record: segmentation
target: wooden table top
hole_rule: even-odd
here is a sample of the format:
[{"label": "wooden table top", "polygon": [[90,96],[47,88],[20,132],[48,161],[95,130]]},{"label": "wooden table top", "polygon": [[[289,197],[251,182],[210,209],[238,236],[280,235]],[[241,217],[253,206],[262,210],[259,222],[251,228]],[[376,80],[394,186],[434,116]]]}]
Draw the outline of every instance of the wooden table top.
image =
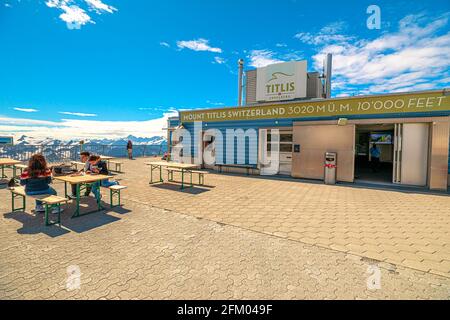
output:
[{"label": "wooden table top", "polygon": [[99,157],[103,160],[110,160],[115,158],[110,156],[105,156],[99,155]]},{"label": "wooden table top", "polygon": [[99,175],[101,174],[94,175],[90,174],[86,174],[86,175],[74,175],[58,176],[53,178],[56,180],[63,181],[72,184],[89,183],[98,181],[106,179],[113,178],[113,176],[105,175]]},{"label": "wooden table top", "polygon": [[21,164],[21,161],[13,160],[15,159],[5,158],[0,158],[0,165],[10,165]]},{"label": "wooden table top", "polygon": [[157,161],[153,162],[149,162],[145,163],[148,165],[152,165],[164,167],[168,167],[184,169],[188,169],[195,168],[199,166],[198,164],[177,163],[175,162]]}]

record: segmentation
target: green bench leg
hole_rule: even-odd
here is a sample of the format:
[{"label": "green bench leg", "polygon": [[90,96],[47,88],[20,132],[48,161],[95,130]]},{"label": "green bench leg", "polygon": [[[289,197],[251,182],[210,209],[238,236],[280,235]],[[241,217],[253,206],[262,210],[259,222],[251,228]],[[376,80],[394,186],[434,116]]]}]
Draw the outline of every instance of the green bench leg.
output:
[{"label": "green bench leg", "polygon": [[[48,226],[54,225],[57,224],[61,225],[61,216],[60,218],[61,212],[61,204],[59,203],[57,204],[45,204],[45,225]],[[58,217],[57,221],[50,221],[49,217],[49,213],[52,208],[58,208]]]},{"label": "green bench leg", "polygon": [[[114,190],[110,189],[110,207],[113,208],[121,205],[121,195],[120,191],[122,190]],[[118,200],[118,202],[115,206],[114,201],[114,196],[117,196]]]},{"label": "green bench leg", "polygon": [[[12,212],[21,211],[25,211],[26,207],[26,197],[22,195],[11,193],[12,197],[12,203],[11,201],[12,207]],[[17,197],[22,197],[22,207],[18,208],[15,207],[15,198],[19,198]]]}]

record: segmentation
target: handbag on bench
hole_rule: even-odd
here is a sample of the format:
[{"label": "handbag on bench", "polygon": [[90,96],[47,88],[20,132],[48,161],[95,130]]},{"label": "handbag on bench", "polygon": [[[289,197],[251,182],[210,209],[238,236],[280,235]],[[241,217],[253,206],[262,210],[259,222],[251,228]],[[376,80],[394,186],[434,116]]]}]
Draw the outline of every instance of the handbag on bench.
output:
[{"label": "handbag on bench", "polygon": [[11,178],[8,183],[8,189],[14,189],[12,188],[16,187],[16,182],[14,178]]}]

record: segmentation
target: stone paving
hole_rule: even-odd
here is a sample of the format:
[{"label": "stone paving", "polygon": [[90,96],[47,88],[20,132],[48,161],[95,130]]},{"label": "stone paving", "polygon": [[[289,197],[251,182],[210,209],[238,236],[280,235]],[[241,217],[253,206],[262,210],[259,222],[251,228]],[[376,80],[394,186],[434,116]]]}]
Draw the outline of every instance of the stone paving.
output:
[{"label": "stone paving", "polygon": [[[131,186],[128,196],[143,203],[177,211],[203,218],[306,243],[408,267],[423,271],[450,277],[450,197],[446,194],[440,195],[409,193],[393,191],[367,189],[344,186],[329,186],[312,182],[306,183],[291,179],[273,179],[240,175],[208,174],[205,179],[210,188],[198,187],[181,192],[178,186],[167,184],[147,186],[150,169],[145,169],[144,163],[150,160],[139,159],[127,166],[127,175],[123,176],[124,184]],[[154,172],[154,178],[156,181],[160,174]]]},{"label": "stone paving", "polygon": [[[11,213],[9,191],[0,188],[0,299],[60,299],[71,298],[94,299],[287,299],[450,299],[450,278],[447,271],[410,266],[406,258],[396,263],[387,256],[380,257],[347,248],[333,247],[333,243],[321,243],[322,239],[334,239],[340,227],[349,244],[370,234],[374,239],[384,239],[378,234],[401,231],[414,250],[411,259],[426,251],[412,240],[420,239],[435,240],[441,251],[435,250],[428,254],[443,263],[448,262],[448,215],[450,207],[448,197],[342,187],[333,187],[295,181],[281,181],[241,176],[209,174],[205,182],[215,187],[180,190],[174,184],[148,185],[148,169],[144,164],[149,159],[124,160],[124,174],[116,177],[130,189],[125,190],[123,207],[74,219],[69,218],[74,207],[69,206],[63,214],[62,226],[44,227],[41,216],[31,215],[32,203],[28,203],[27,212]],[[72,286],[78,282],[67,272],[80,269],[80,288]],[[380,275],[380,288],[369,284]],[[292,232],[313,233],[321,228],[321,233],[299,236]],[[361,238],[349,233],[359,228]],[[55,182],[56,189],[62,193],[63,185]],[[377,202],[378,210],[372,210],[370,204]],[[434,242],[421,245],[429,249]],[[329,212],[328,207],[335,208],[337,213]],[[93,205],[93,198],[83,199]],[[386,230],[385,226],[391,223],[393,228]],[[373,219],[363,219],[364,213]],[[298,226],[307,226],[301,231]],[[362,208],[358,206],[368,201]]]}]

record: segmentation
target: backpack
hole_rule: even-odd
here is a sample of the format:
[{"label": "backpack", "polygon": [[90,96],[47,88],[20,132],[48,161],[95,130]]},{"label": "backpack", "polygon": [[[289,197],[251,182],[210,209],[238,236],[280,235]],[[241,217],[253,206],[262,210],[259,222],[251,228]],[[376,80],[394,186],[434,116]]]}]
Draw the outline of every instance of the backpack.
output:
[{"label": "backpack", "polygon": [[16,185],[16,182],[14,178],[11,178],[8,183],[8,187],[9,189],[13,189]]}]

